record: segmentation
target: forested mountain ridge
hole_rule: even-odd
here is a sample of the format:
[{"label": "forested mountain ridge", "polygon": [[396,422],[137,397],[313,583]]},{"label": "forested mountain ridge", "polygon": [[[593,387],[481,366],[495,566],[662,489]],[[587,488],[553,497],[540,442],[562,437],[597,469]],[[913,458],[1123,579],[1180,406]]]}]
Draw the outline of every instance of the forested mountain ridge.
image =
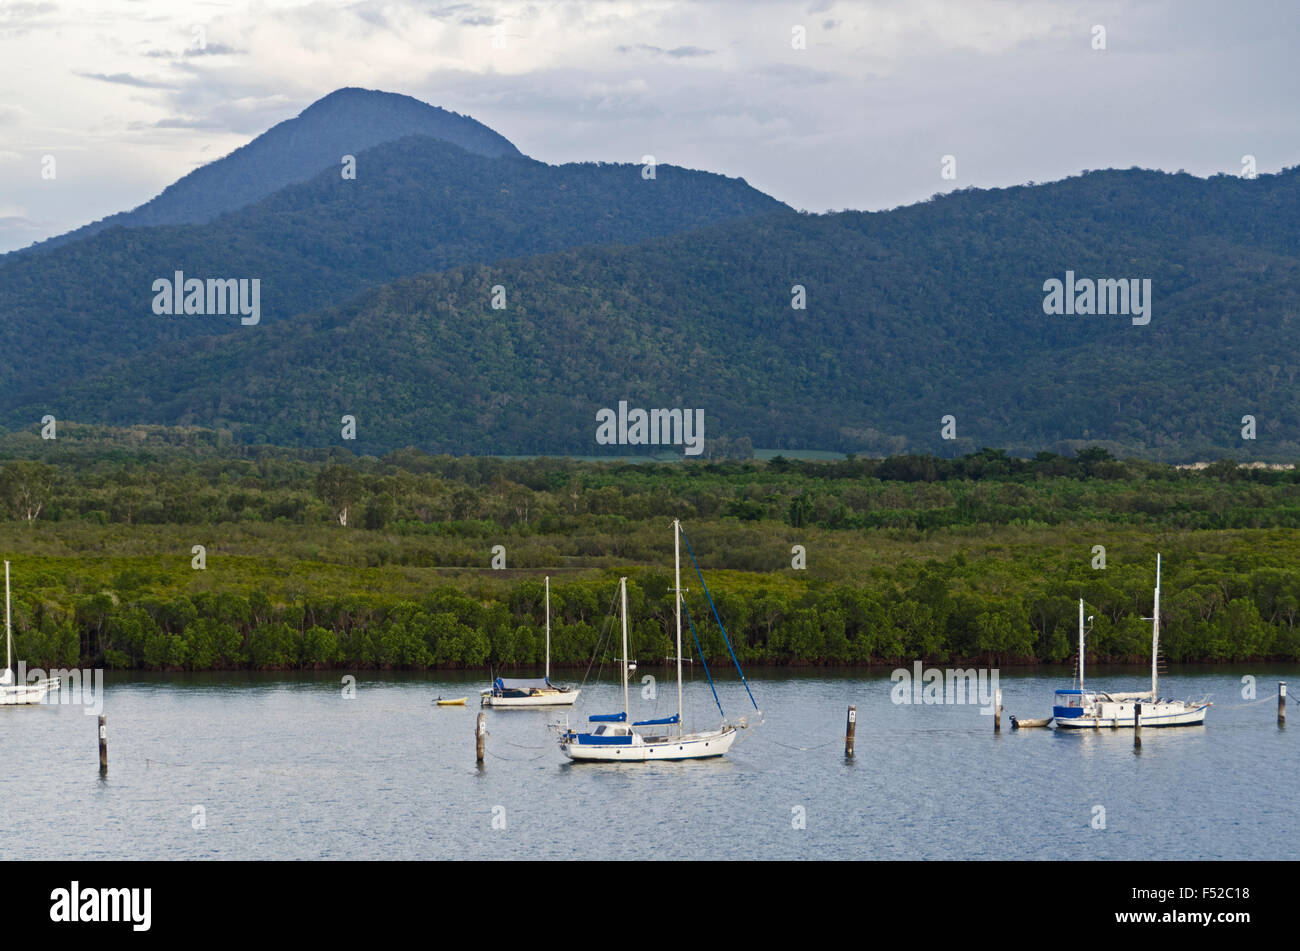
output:
[{"label": "forested mountain ridge", "polygon": [[[197,342],[179,341],[159,353],[92,374],[50,397],[71,418],[100,422],[196,423],[230,428],[241,441],[323,446],[339,443],[341,415],[358,417],[358,451],[380,452],[407,445],[449,452],[609,454],[647,449],[597,445],[595,412],[627,399],[632,407],[703,407],[709,436],[749,437],[755,446],[885,453],[906,451],[956,455],[990,444],[1025,454],[1092,443],[1174,461],[1222,456],[1288,460],[1300,455],[1295,334],[1300,294],[1300,176],[1295,170],[1251,180],[1129,170],[1096,172],[1046,185],[960,192],[888,212],[805,215],[783,212],[728,221],[632,247],[606,245],[454,269],[398,281],[340,306]],[[1150,323],[1138,326],[1130,316],[1045,314],[1044,281],[1079,277],[1151,281]],[[507,307],[491,308],[491,287],[506,288]],[[1246,415],[1255,417],[1256,439],[1241,438]],[[804,289],[806,309],[791,308],[796,284]],[[30,421],[40,406],[33,401],[21,410]],[[956,439],[941,438],[946,415]]]},{"label": "forested mountain ridge", "polygon": [[[518,155],[487,159],[438,139],[414,135],[358,154],[354,181],[335,168],[205,224],[113,229],[43,254],[0,258],[0,343],[7,357],[0,365],[0,398],[9,407],[38,405],[58,417],[109,412],[107,405],[91,411],[67,397],[82,380],[106,373],[129,394],[148,387],[115,369],[118,360],[142,353],[145,374],[183,372],[183,367],[156,366],[153,350],[161,345],[194,337],[212,337],[235,329],[256,333],[302,310],[343,302],[361,289],[406,275],[572,247],[589,242],[629,243],[729,218],[786,208],[738,179],[661,165],[652,181],[642,180],[640,166],[588,163],[551,166]],[[261,327],[245,327],[229,316],[159,316],[152,311],[155,279],[172,280],[175,271],[197,279],[258,279],[260,286]],[[179,391],[139,410],[142,421],[184,397]],[[24,418],[21,410],[7,416],[8,422]]]},{"label": "forested mountain ridge", "polygon": [[350,87],[337,90],[317,101],[293,118],[283,121],[224,157],[194,170],[139,207],[104,218],[14,253],[48,250],[118,226],[133,227],[200,223],[247,205],[292,184],[304,182],[326,168],[339,168],[345,155],[355,155],[374,146],[416,134],[442,139],[475,154],[491,157],[522,154],[501,135],[473,119],[425,103],[406,95]]}]

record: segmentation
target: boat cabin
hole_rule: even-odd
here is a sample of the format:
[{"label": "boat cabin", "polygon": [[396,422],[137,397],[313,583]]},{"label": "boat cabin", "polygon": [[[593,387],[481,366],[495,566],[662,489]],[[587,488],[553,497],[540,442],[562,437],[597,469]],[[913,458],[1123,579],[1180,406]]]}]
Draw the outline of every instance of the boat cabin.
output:
[{"label": "boat cabin", "polygon": [[635,737],[634,731],[627,725],[615,723],[601,723],[588,733],[581,733],[569,732],[566,737],[580,745],[633,745]]},{"label": "boat cabin", "polygon": [[1091,691],[1087,691],[1079,689],[1058,689],[1055,693],[1053,712],[1054,717],[1058,719],[1065,719],[1083,716],[1085,707],[1090,706],[1095,702],[1095,694]]}]

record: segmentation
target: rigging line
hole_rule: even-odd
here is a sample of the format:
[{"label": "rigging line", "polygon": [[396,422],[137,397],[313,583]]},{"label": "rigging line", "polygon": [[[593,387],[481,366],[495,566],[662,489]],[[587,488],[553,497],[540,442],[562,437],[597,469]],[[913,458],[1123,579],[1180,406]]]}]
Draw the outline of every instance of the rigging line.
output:
[{"label": "rigging line", "polygon": [[[500,738],[497,742],[503,742],[510,746],[521,749],[532,750],[539,750],[552,748],[550,743],[540,746],[523,745],[514,743]],[[490,731],[486,734],[490,737],[494,737],[494,734]]]},{"label": "rigging line", "polygon": [[699,656],[709,682],[715,701],[721,715],[725,720],[725,713],[722,709],[718,695],[706,662],[704,656],[689,610],[686,605],[685,600],[678,591],[678,597],[681,598],[682,607],[685,612],[697,650]]},{"label": "rigging line", "polygon": [[694,682],[694,666],[695,660],[692,656],[690,660],[690,685],[692,689],[686,693],[687,698],[686,702],[691,724],[697,722],[694,713],[694,699],[695,691],[693,690]]},{"label": "rigging line", "polygon": [[807,752],[821,749],[836,744],[843,742],[843,737],[838,737],[824,743],[809,747],[793,746],[776,740],[768,739],[768,741],[784,748],[794,750]]},{"label": "rigging line", "polygon": [[608,609],[603,629],[583,679],[580,685],[580,689],[585,686],[591,670],[597,656],[599,656],[609,632],[612,627],[612,616],[615,601],[618,595],[618,589],[616,588]]},{"label": "rigging line", "polygon": [[534,762],[548,754],[545,752],[541,753],[537,756],[533,757],[511,757],[503,756],[490,750],[486,751],[495,758],[510,762]]},{"label": "rigging line", "polygon": [[719,616],[697,560],[694,555],[693,550],[684,532],[678,525],[678,530],[686,544],[689,553],[715,618],[723,635],[724,639],[737,670],[756,711],[760,710],[753,696],[747,681]]},{"label": "rigging line", "polygon": [[738,748],[746,741],[749,739],[749,734],[747,730],[746,731],[738,733],[733,745],[733,748]]},{"label": "rigging line", "polygon": [[[1275,703],[1277,698],[1274,696],[1267,696],[1263,698],[1238,704],[1229,705],[1213,704],[1222,709],[1236,709],[1253,706],[1266,703]],[[1193,705],[1191,702],[1189,705]]]}]

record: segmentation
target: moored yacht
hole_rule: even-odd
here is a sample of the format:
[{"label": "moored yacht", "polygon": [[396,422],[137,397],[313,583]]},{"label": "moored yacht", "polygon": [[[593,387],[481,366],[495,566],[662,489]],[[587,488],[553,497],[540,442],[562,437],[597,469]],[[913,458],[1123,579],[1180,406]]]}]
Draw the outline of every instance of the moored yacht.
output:
[{"label": "moored yacht", "polygon": [[505,708],[567,706],[575,703],[581,690],[568,686],[555,687],[549,680],[550,636],[550,619],[549,576],[545,580],[545,623],[546,637],[545,674],[543,678],[527,679],[512,679],[496,678],[491,686],[480,691],[482,706]]},{"label": "moored yacht", "polygon": [[[588,732],[578,732],[564,727],[560,733],[560,749],[573,761],[638,762],[713,758],[725,755],[736,740],[737,728],[724,719],[718,729],[700,732],[684,732],[683,725],[681,620],[682,596],[680,581],[680,522],[674,519],[675,563],[677,713],[669,717],[634,721],[629,726],[627,578],[620,578],[622,633],[622,688],[624,704],[622,713],[591,715],[588,721],[599,724]],[[636,727],[662,727],[654,732],[639,732]]]},{"label": "moored yacht", "polygon": [[41,703],[51,690],[58,691],[60,684],[60,678],[46,678],[30,683],[14,683],[12,668],[12,633],[9,578],[9,562],[5,560],[5,612],[6,634],[6,666],[0,673],[0,705],[29,705]]},{"label": "moored yacht", "polygon": [[1084,678],[1085,648],[1084,603],[1079,601],[1079,650],[1077,688],[1056,690],[1053,712],[1057,728],[1065,729],[1134,728],[1139,714],[1142,727],[1166,727],[1200,725],[1204,723],[1210,702],[1203,700],[1195,702],[1160,698],[1158,679],[1161,559],[1158,554],[1154,600],[1153,625],[1151,687],[1149,691],[1127,692],[1106,692],[1087,689]]}]

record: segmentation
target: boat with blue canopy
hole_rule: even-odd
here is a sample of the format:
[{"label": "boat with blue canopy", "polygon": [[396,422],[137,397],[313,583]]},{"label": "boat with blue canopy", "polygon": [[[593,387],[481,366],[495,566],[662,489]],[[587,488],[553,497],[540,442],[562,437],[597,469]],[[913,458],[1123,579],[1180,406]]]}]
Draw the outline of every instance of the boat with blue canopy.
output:
[{"label": "boat with blue canopy", "polygon": [[[700,759],[724,756],[731,748],[739,730],[747,725],[744,719],[733,725],[726,720],[692,622],[691,630],[722,719],[717,730],[686,732],[683,726],[682,655],[682,613],[684,602],[681,586],[680,544],[684,537],[679,520],[674,520],[677,713],[666,717],[629,721],[627,578],[620,578],[622,637],[621,671],[622,675],[623,712],[590,715],[587,720],[597,726],[583,733],[562,727],[560,734],[560,750],[572,760],[590,762],[637,762]],[[692,551],[691,556],[732,658],[736,659]],[[736,666],[757,712],[757,705],[737,661]]]},{"label": "boat with blue canopy", "polygon": [[1077,687],[1056,690],[1053,711],[1053,715],[1058,729],[1135,728],[1139,715],[1142,727],[1170,727],[1203,725],[1211,703],[1207,700],[1189,701],[1160,698],[1158,673],[1159,659],[1161,557],[1158,553],[1152,618],[1153,628],[1150,691],[1123,692],[1090,690],[1086,685],[1084,676],[1085,646],[1084,601],[1079,601],[1079,649]]}]

